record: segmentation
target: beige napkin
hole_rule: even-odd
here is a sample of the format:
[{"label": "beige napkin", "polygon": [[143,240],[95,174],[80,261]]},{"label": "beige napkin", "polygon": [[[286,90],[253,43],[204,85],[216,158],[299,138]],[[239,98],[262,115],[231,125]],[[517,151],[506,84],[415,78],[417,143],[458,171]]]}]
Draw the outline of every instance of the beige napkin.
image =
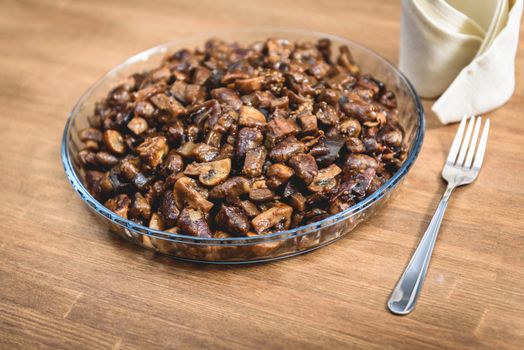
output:
[{"label": "beige napkin", "polygon": [[515,56],[518,43],[523,0],[403,0],[400,55],[400,68],[413,84],[422,97],[433,98],[440,97],[431,108],[443,123],[457,122],[465,115],[481,114],[492,110],[506,103],[513,93],[515,84]]}]

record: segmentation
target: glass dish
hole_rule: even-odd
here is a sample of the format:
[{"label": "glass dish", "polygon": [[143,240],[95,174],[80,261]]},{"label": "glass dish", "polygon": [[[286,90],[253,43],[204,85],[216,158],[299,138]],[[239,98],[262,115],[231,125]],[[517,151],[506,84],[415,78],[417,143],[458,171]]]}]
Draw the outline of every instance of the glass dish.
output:
[{"label": "glass dish", "polygon": [[[142,246],[180,259],[198,262],[219,263],[244,263],[265,261],[287,257],[307,252],[321,247],[333,242],[354,229],[358,224],[367,219],[389,199],[403,180],[416,159],[421,148],[425,129],[424,111],[417,94],[411,84],[392,64],[372,51],[349,40],[328,34],[301,30],[281,29],[244,29],[240,31],[228,31],[195,35],[179,39],[150,49],[133,56],[107,73],[82,95],[70,114],[65,127],[62,143],[62,161],[67,177],[74,189],[91,210],[114,232]],[[116,215],[92,197],[85,186],[83,172],[76,160],[76,156],[82,145],[77,135],[78,131],[88,126],[87,117],[93,113],[95,102],[105,97],[110,90],[129,75],[133,73],[156,67],[165,55],[179,49],[201,47],[210,36],[246,44],[272,37],[282,37],[290,40],[315,41],[321,38],[329,38],[332,42],[333,53],[337,53],[339,45],[347,45],[363,72],[371,74],[385,83],[388,89],[396,93],[401,124],[405,132],[405,140],[409,149],[407,158],[399,170],[388,181],[369,197],[344,211],[317,222],[289,230],[256,237],[212,238],[202,238],[154,230]]]}]

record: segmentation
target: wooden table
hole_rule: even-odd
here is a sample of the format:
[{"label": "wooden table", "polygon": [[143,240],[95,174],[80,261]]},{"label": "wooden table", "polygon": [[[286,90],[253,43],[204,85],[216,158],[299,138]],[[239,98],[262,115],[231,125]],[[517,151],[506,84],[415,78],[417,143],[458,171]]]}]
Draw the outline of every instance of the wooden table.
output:
[{"label": "wooden table", "polygon": [[457,126],[442,126],[429,111],[430,102],[426,102],[428,127],[424,147],[399,196],[374,219],[335,244],[309,254],[277,262],[250,266],[205,266],[179,262],[145,252],[109,233],[88,211],[66,181],[60,161],[60,138],[67,115],[79,95],[107,70],[135,52],[193,32],[245,26],[289,26],[330,32],[364,43],[394,62],[398,56],[400,6],[398,1],[301,1],[298,7],[294,1],[101,1],[2,1],[0,5],[0,329],[0,349],[35,348],[66,349],[227,348],[242,349],[431,348],[522,348],[524,341],[524,72],[524,45],[519,48],[517,64],[517,89],[509,104],[490,114],[492,126],[484,168],[475,184],[459,189],[449,205],[421,298],[414,313],[402,318],[387,313],[385,302],[433,214],[444,185],[439,174]]}]

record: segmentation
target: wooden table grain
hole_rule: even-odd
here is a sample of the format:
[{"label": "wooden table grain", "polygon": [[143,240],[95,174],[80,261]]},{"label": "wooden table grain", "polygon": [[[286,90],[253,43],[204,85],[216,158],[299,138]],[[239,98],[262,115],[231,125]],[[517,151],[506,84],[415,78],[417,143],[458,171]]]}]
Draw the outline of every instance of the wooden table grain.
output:
[{"label": "wooden table grain", "polygon": [[520,45],[517,62],[517,88],[510,102],[490,114],[492,126],[484,167],[476,183],[458,190],[450,202],[425,285],[415,313],[402,318],[386,312],[386,300],[433,214],[444,185],[438,176],[457,126],[442,126],[429,110],[430,101],[426,101],[428,127],[423,149],[398,196],[378,216],[335,244],[309,254],[276,262],[249,266],[211,266],[182,263],[146,252],[110,234],[88,211],[66,181],[59,156],[61,134],[68,113],[80,94],[107,70],[137,51],[192,33],[247,26],[289,26],[333,33],[364,43],[395,63],[398,57],[400,1],[232,1],[70,1],[2,0],[0,10],[0,349],[208,349],[246,349],[431,348],[520,349],[524,341],[524,45]]}]

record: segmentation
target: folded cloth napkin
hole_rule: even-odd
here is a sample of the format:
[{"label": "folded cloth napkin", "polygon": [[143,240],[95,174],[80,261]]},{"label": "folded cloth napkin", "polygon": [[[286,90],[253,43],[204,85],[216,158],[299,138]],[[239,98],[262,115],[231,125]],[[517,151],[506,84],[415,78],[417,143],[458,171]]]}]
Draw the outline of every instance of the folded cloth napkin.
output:
[{"label": "folded cloth napkin", "polygon": [[443,123],[459,122],[464,115],[475,115],[490,111],[506,103],[513,93],[515,85],[515,57],[519,39],[520,23],[523,7],[523,0],[402,0],[402,16],[400,58],[399,67],[413,84],[421,96],[429,98],[441,97],[433,104],[432,109]]}]

